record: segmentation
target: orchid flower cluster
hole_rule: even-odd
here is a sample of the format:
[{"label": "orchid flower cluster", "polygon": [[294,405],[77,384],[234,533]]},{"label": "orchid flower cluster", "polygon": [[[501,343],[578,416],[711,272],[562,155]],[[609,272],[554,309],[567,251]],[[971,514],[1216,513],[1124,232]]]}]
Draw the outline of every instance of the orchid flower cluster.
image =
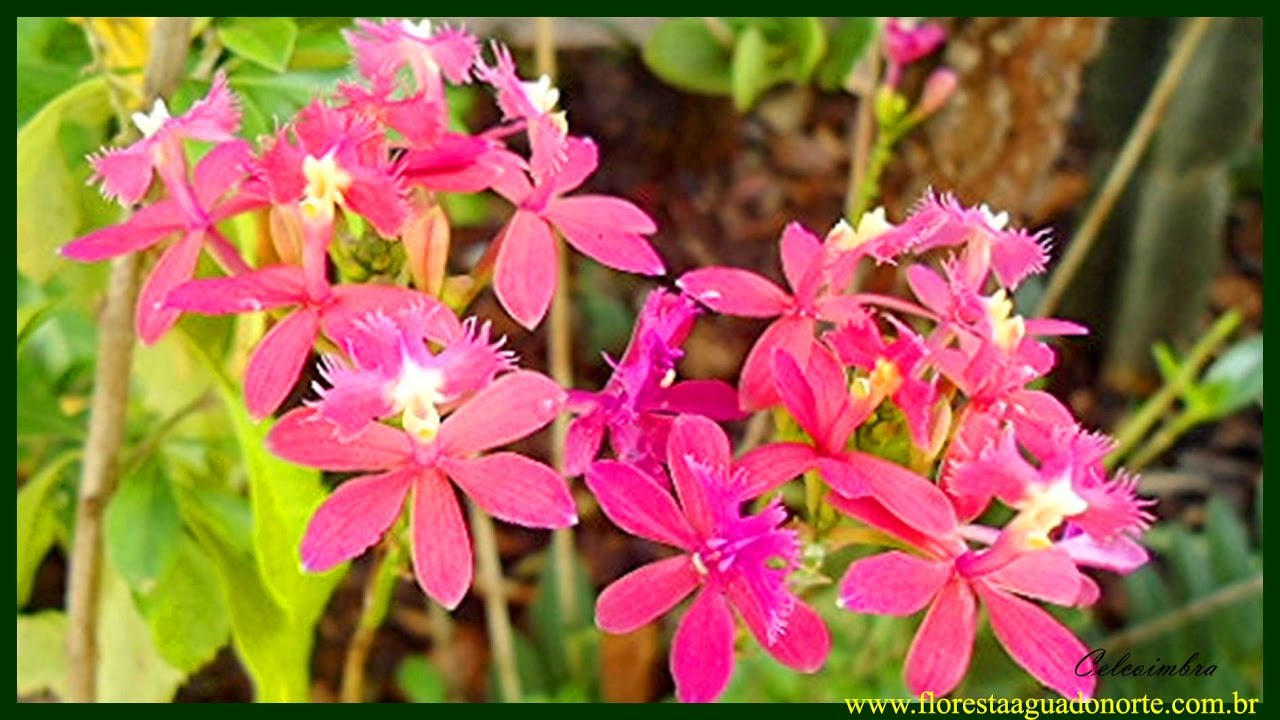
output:
[{"label": "orchid flower cluster", "polygon": [[[825,525],[793,516],[784,489],[801,478],[849,522],[870,529],[890,550],[856,560],[839,582],[838,604],[849,612],[925,616],[905,661],[905,682],[914,693],[954,691],[967,670],[982,604],[998,640],[1034,678],[1066,696],[1092,695],[1094,678],[1075,673],[1086,647],[1036,602],[1078,607],[1097,601],[1100,588],[1081,568],[1131,572],[1148,558],[1137,541],[1152,519],[1130,475],[1109,476],[1102,463],[1110,440],[1081,428],[1065,405],[1034,385],[1056,362],[1046,337],[1084,332],[1073,323],[1015,315],[1010,293],[1048,262],[1045,235],[1007,228],[1007,217],[929,193],[904,223],[893,226],[879,209],[820,237],[797,224],[787,225],[779,245],[786,288],[751,271],[722,267],[696,269],[649,295],[610,380],[598,392],[566,388],[518,363],[482,318],[462,318],[438,296],[448,246],[420,228],[440,217],[437,193],[494,191],[516,208],[482,260],[502,308],[527,329],[539,325],[555,292],[557,233],[579,252],[619,271],[661,276],[665,265],[646,238],[658,229],[642,210],[620,198],[576,193],[598,165],[596,144],[571,134],[554,86],[520,79],[508,49],[495,43],[486,62],[479,41],[462,30],[403,21],[361,22],[349,37],[360,79],[311,104],[256,145],[236,137],[241,113],[223,76],[184,115],[171,116],[163,102],[135,119],[144,139],[90,158],[105,194],[137,209],[127,222],[91,233],[62,249],[71,258],[93,262],[167,244],[145,282],[136,308],[141,340],[155,343],[187,312],[211,314],[271,313],[274,323],[254,349],[243,374],[249,414],[264,419],[285,405],[317,348],[325,352],[308,399],[278,419],[266,439],[271,451],[294,463],[352,474],[317,510],[299,547],[304,568],[321,572],[366,552],[407,512],[414,574],[423,591],[449,609],[458,606],[472,585],[472,547],[454,487],[495,518],[532,528],[562,528],[578,522],[566,477],[538,460],[502,448],[535,434],[562,413],[572,414],[565,451],[567,476],[581,476],[608,518],[622,530],[677,551],[613,582],[599,596],[595,622],[606,632],[624,633],[650,623],[692,596],[673,638],[670,664],[681,701],[713,701],[732,676],[739,617],[751,636],[779,662],[802,673],[819,670],[832,647],[829,629],[795,584],[808,544],[822,544]],[[683,346],[699,315],[709,312],[771,320],[746,359],[738,384],[677,377]],[[414,285],[336,282],[330,256],[336,233],[370,232],[405,245]],[[492,88],[503,120],[475,135],[449,129],[446,86],[472,82]],[[780,438],[735,457],[722,423],[773,410]],[[914,297],[899,298],[851,289],[863,263],[898,264]],[[267,218],[268,238],[252,264],[218,226],[243,212]],[[910,451],[894,458],[867,432],[896,417]],[[207,250],[224,275],[194,278],[202,250]],[[213,146],[191,168],[187,140]],[[523,155],[506,143],[521,134]]]}]

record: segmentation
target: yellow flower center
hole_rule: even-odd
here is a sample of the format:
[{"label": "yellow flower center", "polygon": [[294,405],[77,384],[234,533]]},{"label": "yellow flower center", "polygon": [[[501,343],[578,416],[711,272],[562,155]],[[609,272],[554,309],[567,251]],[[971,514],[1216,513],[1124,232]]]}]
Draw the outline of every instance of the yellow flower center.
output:
[{"label": "yellow flower center", "polygon": [[333,150],[318,159],[309,155],[304,159],[303,170],[306,181],[305,196],[302,206],[303,213],[310,219],[328,219],[333,216],[334,206],[343,204],[343,193],[352,183],[352,177],[338,165]]}]

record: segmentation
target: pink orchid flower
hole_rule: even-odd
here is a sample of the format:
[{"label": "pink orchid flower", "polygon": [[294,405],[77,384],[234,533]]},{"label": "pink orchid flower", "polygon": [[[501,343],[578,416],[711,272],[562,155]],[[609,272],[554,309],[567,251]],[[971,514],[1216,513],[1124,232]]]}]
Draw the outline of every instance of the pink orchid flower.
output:
[{"label": "pink orchid flower", "polygon": [[889,18],[884,30],[883,51],[888,64],[886,83],[889,87],[897,87],[900,81],[902,72],[905,67],[933,53],[945,42],[947,35],[946,31],[942,26],[932,23],[920,23],[899,18]]},{"label": "pink orchid flower", "polygon": [[631,465],[616,461],[598,461],[587,473],[587,484],[612,522],[630,533],[684,551],[678,555],[646,565],[613,582],[599,595],[595,623],[608,633],[628,633],[653,621],[696,591],[697,595],[681,621],[673,639],[670,664],[678,698],[684,702],[710,702],[723,693],[733,672],[736,629],[733,614],[735,609],[757,641],[778,661],[799,672],[814,672],[823,665],[831,647],[831,637],[820,616],[788,590],[785,577],[798,565],[799,545],[795,532],[781,529],[787,515],[777,499],[758,515],[742,515],[744,477],[740,471],[731,474],[729,442],[720,427],[704,417],[681,415],[673,422],[668,445],[668,465],[676,496],[648,474]]},{"label": "pink orchid flower", "polygon": [[1025,230],[1009,230],[1007,213],[994,214],[986,205],[970,208],[963,207],[952,194],[937,195],[931,192],[921,199],[907,221],[887,232],[891,239],[899,235],[914,238],[913,248],[920,253],[936,248],[963,246],[964,250],[959,264],[960,276],[969,287],[979,288],[990,271],[1003,287],[1012,290],[1029,275],[1043,272],[1048,262],[1047,231],[1031,233]]},{"label": "pink orchid flower", "polygon": [[302,564],[309,571],[321,572],[363,553],[383,536],[409,504],[414,573],[423,591],[447,608],[456,608],[470,587],[473,575],[471,542],[453,486],[497,519],[533,528],[560,528],[577,524],[574,501],[563,479],[552,468],[517,453],[488,451],[528,436],[549,423],[560,410],[564,393],[549,377],[523,370],[502,375],[451,412],[433,431],[401,429],[374,422],[347,439],[316,408],[299,408],[285,415],[270,431],[266,444],[278,456],[298,464],[339,472],[376,471],[344,482],[321,506],[311,519],[301,545]]},{"label": "pink orchid flower", "polygon": [[904,415],[914,443],[921,450],[930,450],[935,443],[934,432],[939,417],[935,408],[938,398],[935,377],[923,378],[928,369],[929,352],[925,339],[891,316],[886,316],[898,335],[891,343],[885,340],[874,318],[864,313],[824,336],[843,364],[866,371],[868,375],[864,388],[877,399],[872,402],[877,405],[880,398],[889,397]]},{"label": "pink orchid flower", "polygon": [[790,294],[771,281],[751,271],[727,267],[712,267],[693,270],[683,275],[676,283],[688,294],[711,309],[724,314],[752,318],[777,318],[760,335],[744,362],[739,383],[742,405],[749,412],[777,405],[780,399],[774,381],[772,364],[774,352],[782,348],[803,364],[815,343],[814,336],[818,320],[837,322],[845,316],[847,306],[837,298],[819,297],[824,284],[825,253],[822,242],[800,224],[792,222],[784,230],[780,242],[783,273],[794,294]]},{"label": "pink orchid flower", "polygon": [[1137,536],[1146,530],[1153,518],[1147,509],[1153,502],[1137,497],[1137,478],[1122,472],[1109,480],[1102,461],[1115,443],[1107,436],[1082,431],[1076,426],[1057,427],[1051,434],[1051,452],[1041,457],[1038,467],[1029,461],[1016,441],[1013,427],[1009,425],[973,459],[953,466],[944,488],[954,496],[963,497],[967,504],[986,505],[993,496],[1020,513],[1008,525],[1032,540],[1047,543],[1048,534],[1067,521],[1104,544],[1122,535]]},{"label": "pink orchid flower", "polygon": [[509,314],[530,331],[539,324],[549,307],[557,282],[556,244],[553,232],[558,230],[572,248],[613,269],[657,276],[665,272],[663,262],[645,236],[656,232],[656,225],[640,208],[621,198],[592,194],[564,197],[582,184],[598,167],[598,151],[594,142],[585,138],[569,138],[565,162],[560,170],[534,185],[522,169],[514,167],[500,175],[493,189],[517,207],[516,211],[495,240],[498,244],[494,280],[497,297]]},{"label": "pink orchid flower", "polygon": [[322,275],[313,283],[303,269],[288,265],[276,265],[236,276],[193,280],[178,287],[170,293],[166,302],[167,307],[213,315],[236,314],[292,307],[297,308],[276,323],[254,350],[245,369],[244,390],[247,408],[252,416],[260,419],[274,412],[287,397],[305,366],[315,341],[321,332],[337,342],[344,337],[355,320],[371,310],[380,309],[387,313],[404,306],[421,305],[427,308],[440,307],[439,311],[429,313],[425,333],[435,342],[450,342],[463,332],[455,315],[436,300],[424,294],[398,287],[371,284],[332,286]]},{"label": "pink orchid flower", "polygon": [[637,318],[632,337],[620,360],[612,365],[615,372],[600,392],[569,391],[569,408],[578,415],[570,425],[566,442],[566,472],[570,475],[582,474],[599,453],[606,431],[615,457],[641,467],[656,477],[662,475],[659,466],[665,456],[668,429],[675,415],[683,413],[701,415],[717,420],[741,419],[736,390],[719,380],[694,380],[676,381],[676,365],[683,355],[681,346],[691,331],[698,312],[696,305],[686,297],[657,288],[649,294]]},{"label": "pink orchid flower", "polygon": [[433,27],[431,21],[389,20],[379,23],[357,19],[357,30],[342,33],[355,54],[356,67],[363,76],[371,81],[386,80],[399,83],[401,70],[407,69],[415,80],[416,88],[410,88],[434,101],[444,102],[443,78],[454,84],[470,83],[472,69],[479,58],[480,48],[476,38],[466,31],[445,26]]},{"label": "pink orchid flower", "polygon": [[371,118],[327,106],[318,100],[300,111],[291,128],[282,128],[268,141],[255,170],[267,186],[272,203],[276,205],[303,204],[304,216],[319,224],[330,224],[338,205],[366,218],[384,237],[395,237],[411,213],[406,193],[390,154],[382,128]]},{"label": "pink orchid flower", "polygon": [[504,45],[495,42],[491,45],[495,60],[492,66],[479,62],[475,71],[477,77],[497,91],[497,102],[504,119],[514,124],[513,128],[523,128],[528,136],[530,150],[530,170],[537,184],[545,184],[559,173],[570,160],[570,143],[566,113],[556,109],[559,99],[559,91],[545,75],[532,82],[521,81],[510,52]]},{"label": "pink orchid flower", "polygon": [[109,199],[116,199],[125,205],[134,205],[143,199],[157,173],[164,180],[171,194],[187,183],[187,168],[182,140],[222,143],[233,141],[242,117],[222,72],[216,75],[208,93],[185,113],[173,118],[162,99],[157,99],[151,113],[135,113],[132,118],[144,137],[126,148],[106,148],[89,159],[95,173],[89,182],[102,182],[102,193]]},{"label": "pink orchid flower", "polygon": [[[985,607],[995,636],[1013,659],[1039,681],[1067,698],[1092,697],[1097,676],[1076,670],[1089,651],[1072,632],[1027,598],[1065,606],[1091,605],[1099,596],[1098,586],[1080,571],[1067,551],[1059,547],[1016,553],[1002,553],[999,562],[987,562],[984,556],[996,550],[971,550],[953,516],[951,525],[942,532],[924,533],[902,521],[896,514],[871,498],[849,500],[836,495],[829,499],[837,509],[905,543],[920,554],[892,550],[853,562],[839,584],[839,605],[853,612],[905,616],[929,608],[908,651],[904,672],[906,685],[913,694],[928,692],[944,695],[955,689],[967,671],[978,626],[978,601]],[[946,502],[941,490],[930,487],[940,501]],[[1085,669],[1092,669],[1091,661],[1085,660]]]},{"label": "pink orchid flower", "polygon": [[98,261],[145,250],[175,235],[181,236],[161,256],[142,285],[135,315],[136,332],[144,343],[151,344],[159,340],[179,319],[181,311],[164,306],[164,301],[174,288],[192,278],[202,247],[207,246],[220,263],[231,272],[240,273],[250,270],[236,248],[217,228],[216,223],[267,203],[260,190],[245,180],[251,149],[247,142],[234,140],[216,146],[197,163],[193,177],[163,175],[170,196],[139,208],[126,222],[97,230],[67,244],[60,250],[63,256],[82,262]]},{"label": "pink orchid flower", "polygon": [[321,399],[314,404],[320,415],[334,424],[343,438],[352,435],[371,422],[401,415],[403,427],[410,430],[428,428],[439,424],[440,416],[489,384],[499,374],[513,368],[514,353],[502,350],[503,340],[491,343],[489,322],[478,326],[475,317],[463,321],[461,332],[433,354],[427,342],[441,330],[441,323],[434,315],[451,312],[444,305],[419,303],[388,312],[380,309],[356,319],[341,338],[340,345],[351,361],[329,355],[322,364],[322,374],[329,387],[319,387]]},{"label": "pink orchid flower", "polygon": [[744,492],[749,497],[759,497],[807,470],[817,469],[834,493],[850,498],[873,497],[910,526],[922,532],[936,534],[954,524],[954,514],[950,502],[938,492],[931,482],[894,463],[863,452],[846,449],[854,430],[868,418],[873,408],[872,392],[855,386],[852,392],[843,367],[826,346],[818,342],[804,365],[781,349],[775,353],[775,373],[783,404],[809,437],[810,442],[776,442],[752,450],[739,460],[739,466],[747,470],[750,483]]}]

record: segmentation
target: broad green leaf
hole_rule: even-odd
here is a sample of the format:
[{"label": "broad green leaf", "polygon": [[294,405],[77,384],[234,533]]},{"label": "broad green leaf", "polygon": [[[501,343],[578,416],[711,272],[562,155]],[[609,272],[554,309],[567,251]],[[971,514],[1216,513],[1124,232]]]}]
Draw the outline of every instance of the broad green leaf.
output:
[{"label": "broad green leaf", "polygon": [[148,462],[123,480],[105,512],[105,538],[106,552],[117,570],[133,591],[144,594],[151,592],[176,559],[181,530],[181,520],[177,503],[170,483],[157,462]]},{"label": "broad green leaf", "polygon": [[37,569],[50,548],[57,539],[59,520],[56,506],[56,497],[62,486],[61,481],[64,469],[80,456],[79,450],[68,450],[60,455],[28,480],[17,492],[17,606],[22,607],[29,599]]},{"label": "broad green leaf", "polygon": [[154,644],[162,657],[172,666],[188,674],[197,670],[212,659],[229,638],[230,620],[218,573],[209,555],[190,536],[183,534],[179,540],[176,559],[151,592],[140,598],[140,607],[150,626]]},{"label": "broad green leaf", "polygon": [[278,123],[282,123],[315,98],[332,90],[337,80],[347,75],[346,71],[293,71],[281,74],[268,72],[255,68],[246,68],[230,76],[230,85],[239,95],[244,113],[243,135],[253,137],[274,131]]},{"label": "broad green leaf", "polygon": [[[1219,587],[1248,578],[1261,571],[1260,563],[1256,563],[1249,541],[1247,529],[1242,518],[1238,516],[1229,503],[1218,496],[1213,496],[1208,503],[1205,530],[1214,572]],[[1258,647],[1262,640],[1261,634],[1253,630],[1262,623],[1262,609],[1261,597],[1244,602],[1229,612],[1215,613],[1215,632],[1232,637],[1235,645],[1244,648]]]},{"label": "broad green leaf", "polygon": [[774,20],[779,30],[777,39],[767,38],[771,46],[783,48],[789,56],[785,69],[790,80],[799,83],[807,82],[810,78],[827,50],[827,38],[821,23],[816,17],[784,17]]},{"label": "broad green leaf", "polygon": [[219,379],[218,385],[233,426],[248,477],[253,523],[252,543],[248,560],[240,552],[212,545],[207,532],[201,543],[216,560],[229,594],[234,641],[254,677],[260,699],[305,700],[309,695],[309,668],[313,629],[335,586],[347,569],[345,565],[322,575],[302,571],[298,550],[310,516],[326,497],[318,471],[294,465],[271,455],[263,444],[272,422],[255,423],[247,414],[239,392],[212,359],[201,353]]},{"label": "broad green leaf", "polygon": [[56,697],[64,697],[67,675],[66,642],[66,615],[61,611],[47,610],[42,612],[17,615],[17,692],[19,696],[46,692],[50,692]]},{"label": "broad green leaf", "polygon": [[212,561],[218,573],[230,618],[233,645],[255,686],[257,701],[304,702],[310,699],[309,664],[313,628],[296,623],[269,590],[253,553],[251,533],[246,517],[233,498],[211,493],[191,493],[184,496],[182,505],[188,526]]},{"label": "broad green leaf", "polygon": [[1201,384],[1222,388],[1217,394],[1215,407],[1211,408],[1215,417],[1222,417],[1240,410],[1254,402],[1261,404],[1263,395],[1263,336],[1259,334],[1240,341],[1223,353],[1205,372]]},{"label": "broad green leaf", "polygon": [[865,55],[877,32],[877,20],[872,17],[850,17],[844,19],[833,32],[830,38],[830,50],[818,69],[817,81],[824,90],[835,91],[842,89],[846,81],[856,65]]},{"label": "broad green leaf", "polygon": [[733,52],[731,64],[731,92],[735,107],[741,112],[749,110],[760,96],[770,85],[767,50],[762,30],[752,26],[744,29],[737,37]]},{"label": "broad green leaf", "polygon": [[340,30],[351,25],[350,20],[345,18],[325,18],[323,19],[300,19],[299,30],[293,54],[289,64],[290,70],[325,70],[345,68],[351,62],[351,49],[341,35]]},{"label": "broad green leaf", "polygon": [[135,349],[133,374],[136,397],[144,408],[162,417],[169,417],[211,390],[213,382],[206,365],[190,352],[178,334],[170,333],[153,345],[140,345]]},{"label": "broad green leaf", "polygon": [[49,102],[17,132],[17,267],[22,274],[39,283],[47,282],[62,261],[57,254],[57,248],[74,237],[80,226],[82,216],[78,193],[80,189],[74,181],[60,146],[59,134],[64,122],[75,122],[95,127],[104,125],[111,114],[106,82],[102,77],[95,77],[75,85]]},{"label": "broad green leaf", "polygon": [[446,701],[446,684],[440,672],[422,656],[412,655],[402,660],[396,671],[396,684],[409,702],[417,703],[438,703]]},{"label": "broad green leaf", "polygon": [[731,93],[730,70],[732,47],[715,37],[701,18],[673,18],[656,27],[644,47],[643,58],[647,66],[662,80],[678,88],[691,92],[716,95],[727,95]]},{"label": "broad green leaf", "polygon": [[277,72],[284,72],[293,53],[298,33],[297,24],[289,17],[270,18],[237,18],[217,28],[218,37],[225,46],[238,56]]},{"label": "broad green leaf", "polygon": [[103,702],[168,702],[186,676],[167,663],[156,650],[146,621],[139,612],[125,582],[108,562],[103,565],[102,590],[99,612],[98,632],[99,659],[97,671],[98,701]]}]

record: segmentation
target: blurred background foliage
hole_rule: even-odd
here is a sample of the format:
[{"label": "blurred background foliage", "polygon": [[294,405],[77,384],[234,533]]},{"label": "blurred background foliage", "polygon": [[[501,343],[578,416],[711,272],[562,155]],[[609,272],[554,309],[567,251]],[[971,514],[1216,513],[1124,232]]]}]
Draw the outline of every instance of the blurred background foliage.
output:
[{"label": "blurred background foliage", "polygon": [[[1156,386],[1175,386],[1149,427],[1166,435],[1142,488],[1159,499],[1162,520],[1147,538],[1155,561],[1130,577],[1100,576],[1107,602],[1092,611],[1058,613],[1089,645],[1142,662],[1181,662],[1193,653],[1218,667],[1212,678],[1107,678],[1099,685],[1102,696],[1262,696],[1261,301],[1261,20],[1221,21],[1207,39],[1152,151],[1067,302],[1068,313],[1100,328],[1088,342],[1064,348],[1059,391],[1094,425],[1114,430]],[[248,421],[233,385],[255,319],[188,317],[160,344],[136,348],[121,484],[107,511],[99,686],[104,700],[332,699],[366,571],[364,560],[321,576],[302,575],[293,549],[312,509],[337,480],[275,460],[261,446],[267,426]],[[660,218],[659,247],[677,269],[714,261],[776,273],[773,245],[783,221],[795,216],[823,228],[841,213],[847,164],[845,134],[878,25],[870,18],[682,18],[564,23],[561,67],[571,120],[603,143],[602,189],[631,196]],[[138,97],[150,20],[142,18],[19,18],[17,25],[17,568],[18,698],[60,697],[65,683],[63,576],[71,535],[106,266],[64,262],[56,248],[87,230],[118,221],[121,212],[89,186],[86,157],[119,131],[112,97]],[[1006,148],[1052,148],[1049,162],[1036,161],[1038,194],[1010,210],[1022,220],[1053,224],[1065,239],[1140,108],[1178,23],[1153,19],[1055,25],[1048,20],[945,19],[953,39],[940,59],[961,72],[961,97],[905,146],[889,174],[885,203],[901,210],[922,184],[933,183],[975,203],[1026,168],[965,177],[965,148],[947,133],[977,108],[1025,100],[1022,83],[1064,86],[1067,110],[1038,121],[1039,144],[1007,128]],[[503,527],[502,543],[518,621],[517,651],[527,700],[660,700],[671,696],[664,651],[674,627],[662,623],[616,638],[560,618],[554,571],[540,538]],[[245,137],[259,137],[347,74],[350,57],[340,34],[351,18],[199,18],[187,78],[171,105],[181,110],[204,93],[215,69],[225,70],[243,105]],[[470,599],[448,624],[407,579],[397,579],[395,611],[380,634],[370,669],[371,698],[417,702],[491,698],[480,604]],[[836,610],[833,587],[815,584],[807,595],[833,628],[834,652],[821,673],[797,676],[746,641],[727,701],[837,701],[843,697],[906,697],[900,668],[919,618],[864,617]],[[575,281],[579,382],[593,384],[606,372],[598,353],[622,349],[642,288],[602,268],[580,262]],[[592,608],[598,587],[653,556],[654,548],[621,537],[588,505],[580,544],[579,607]],[[694,375],[732,377],[756,326],[718,317],[699,325],[683,369]],[[961,695],[1038,696],[1046,691],[1015,667],[985,629]],[[502,222],[499,206],[481,197],[445,200],[464,257]],[[1066,37],[1084,49],[1042,69],[1063,82],[1024,77],[987,51],[996,42],[1036,58]],[[1190,349],[1220,311],[1240,307],[1238,341],[1209,371]],[[493,110],[465,88],[452,96],[455,122],[481,126]],[[467,25],[521,42],[524,21],[477,19]],[[824,560],[832,578],[862,551],[846,547]],[[226,230],[251,249],[259,228],[242,219]],[[516,341],[525,357],[541,357],[540,337]]]}]

